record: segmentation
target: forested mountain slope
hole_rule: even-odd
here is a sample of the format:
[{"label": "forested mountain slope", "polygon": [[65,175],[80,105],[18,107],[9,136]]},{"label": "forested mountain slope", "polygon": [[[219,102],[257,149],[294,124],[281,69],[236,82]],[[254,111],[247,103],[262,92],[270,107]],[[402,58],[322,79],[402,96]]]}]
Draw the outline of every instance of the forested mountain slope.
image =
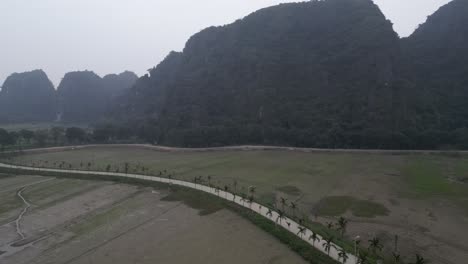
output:
[{"label": "forested mountain slope", "polygon": [[405,64],[405,79],[409,80],[412,87],[418,91],[415,103],[415,111],[412,115],[417,128],[423,131],[424,139],[431,142],[435,145],[447,144],[468,147],[468,14],[468,0],[455,0],[442,7],[435,13],[409,37],[402,40],[403,59]]},{"label": "forested mountain slope", "polygon": [[42,70],[33,70],[35,71],[20,73],[15,73],[9,76],[2,85],[2,89],[0,93],[0,122],[41,122],[54,121],[56,114],[56,98],[54,86]]},{"label": "forested mountain slope", "polygon": [[252,143],[329,147],[390,146],[401,117],[393,110],[400,95],[397,72],[400,54],[399,39],[393,30],[391,24],[371,0],[328,0],[286,4],[260,10],[230,25],[205,29],[191,38],[181,53],[172,53],[147,76],[141,78],[115,111],[116,116],[127,116],[128,120],[144,120],[145,129],[153,128],[152,140],[168,144],[192,146]]}]

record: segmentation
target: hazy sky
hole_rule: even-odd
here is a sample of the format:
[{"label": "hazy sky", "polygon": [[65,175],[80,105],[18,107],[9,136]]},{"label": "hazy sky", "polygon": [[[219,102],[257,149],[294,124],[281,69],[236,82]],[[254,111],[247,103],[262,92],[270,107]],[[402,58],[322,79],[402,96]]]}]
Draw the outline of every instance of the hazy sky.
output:
[{"label": "hazy sky", "polygon": [[[212,25],[221,25],[230,23],[260,8],[284,2],[298,2],[287,0],[105,0],[0,0],[0,86],[9,74],[42,68],[57,86],[65,72],[80,70],[92,70],[101,75],[131,70],[142,76],[148,69],[156,65],[172,50],[180,51],[189,37],[202,29]],[[407,36],[432,13],[450,0],[375,0],[385,14],[394,24],[395,30],[402,36]]]}]

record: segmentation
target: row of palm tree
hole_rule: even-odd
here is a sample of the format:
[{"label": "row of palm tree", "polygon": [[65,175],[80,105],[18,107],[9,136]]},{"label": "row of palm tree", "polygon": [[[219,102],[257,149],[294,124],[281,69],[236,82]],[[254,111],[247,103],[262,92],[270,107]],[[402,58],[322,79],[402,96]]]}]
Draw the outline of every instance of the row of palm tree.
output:
[{"label": "row of palm tree", "polygon": [[[383,251],[384,247],[379,237],[374,237],[368,240],[368,251],[364,250],[360,250],[355,252],[357,256],[358,260],[358,264],[363,264],[370,263],[372,256],[376,256],[380,257]],[[328,222],[326,226],[330,229],[336,228],[334,229],[340,232],[341,237],[344,237],[348,223],[349,221],[343,217],[339,217],[336,223]],[[403,264],[405,263],[398,249],[398,241],[399,237],[395,234],[395,245],[393,250],[391,254],[391,262],[395,264]],[[424,264],[429,262],[425,258],[418,254],[416,254],[413,262],[408,262],[408,264]],[[339,250],[339,256],[343,263],[346,263],[348,257],[342,248]],[[323,245],[329,253],[330,245],[333,240],[333,237],[329,237],[324,243]],[[313,233],[309,239],[314,241],[318,239],[317,235]],[[356,245],[360,244],[360,240],[355,240]],[[370,251],[372,255],[368,255]]]}]

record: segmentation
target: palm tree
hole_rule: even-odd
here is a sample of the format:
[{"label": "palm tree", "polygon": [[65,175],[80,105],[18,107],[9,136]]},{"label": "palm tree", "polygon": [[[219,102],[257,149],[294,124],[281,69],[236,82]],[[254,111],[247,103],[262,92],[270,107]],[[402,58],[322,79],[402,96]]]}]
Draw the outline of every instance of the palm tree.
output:
[{"label": "palm tree", "polygon": [[169,183],[172,184],[171,179],[172,179],[172,175],[170,174],[166,177],[169,179]]},{"label": "palm tree", "polygon": [[277,224],[279,221],[280,225],[282,220],[283,219],[285,218],[284,213],[282,210],[278,210],[278,215],[276,219]]},{"label": "palm tree", "polygon": [[354,244],[354,253],[357,257],[358,256],[359,248],[360,242],[361,244],[361,240],[360,236],[356,236],[353,240]]},{"label": "palm tree", "polygon": [[245,194],[243,193],[241,193],[237,196],[239,197],[239,201],[242,202],[242,206],[244,206],[246,201],[247,200]]},{"label": "palm tree", "polygon": [[338,220],[337,227],[338,225],[337,231],[338,229],[341,233],[342,238],[343,237],[345,232],[346,232],[346,228],[348,223],[348,220],[343,217],[340,217]]},{"label": "palm tree", "polygon": [[412,264],[424,264],[428,263],[427,260],[424,259],[421,255],[417,254],[416,253],[416,258],[415,262],[411,263]]},{"label": "palm tree", "polygon": [[[129,163],[126,162],[124,166],[125,175],[126,174],[128,174],[129,168]],[[90,166],[89,164],[88,167]]]},{"label": "palm tree", "polygon": [[254,195],[256,191],[256,187],[254,186],[249,186],[249,191],[252,196]]},{"label": "palm tree", "polygon": [[368,253],[366,252],[359,252],[357,262],[357,264],[366,264],[370,263],[368,261]]},{"label": "palm tree", "polygon": [[305,221],[305,216],[302,217],[298,219],[300,220],[298,220],[299,224],[303,225]]},{"label": "palm tree", "polygon": [[349,257],[344,249],[340,249],[339,253],[338,254],[338,260],[342,259],[342,263],[346,263]]},{"label": "palm tree", "polygon": [[269,211],[265,214],[271,218],[272,216],[272,210],[270,209],[267,210]]},{"label": "palm tree", "polygon": [[292,211],[293,216],[295,219],[295,211],[297,207],[296,203],[295,203],[291,201],[290,203],[290,207]]},{"label": "palm tree", "polygon": [[332,230],[334,225],[332,222],[327,222],[326,225],[328,229]]},{"label": "palm tree", "polygon": [[396,235],[394,237],[394,252],[398,252],[398,245],[399,237],[400,236]]},{"label": "palm tree", "polygon": [[237,180],[234,180],[233,183],[234,189],[234,193],[237,193],[237,184],[238,186]]},{"label": "palm tree", "polygon": [[306,228],[302,226],[298,226],[298,231],[296,235],[299,235],[302,239],[303,234],[304,236],[306,232]]},{"label": "palm tree", "polygon": [[251,195],[248,197],[249,207],[251,210],[251,206],[254,200],[254,196],[252,195]]},{"label": "palm tree", "polygon": [[392,252],[392,257],[394,261],[395,264],[400,264],[401,262],[401,255],[396,252]]},{"label": "palm tree", "polygon": [[229,186],[228,185],[224,185],[225,197],[227,200],[227,193],[229,189]]},{"label": "palm tree", "polygon": [[320,242],[320,238],[318,237],[317,232],[316,234],[313,230],[312,233],[309,237],[309,240],[313,240],[312,241],[314,247],[315,245],[316,240],[318,242]]},{"label": "palm tree", "polygon": [[284,209],[287,203],[287,199],[283,197],[280,197],[280,203],[282,206],[283,211],[286,210]]},{"label": "palm tree", "polygon": [[380,239],[376,237],[375,237],[368,241],[369,243],[369,249],[375,254],[377,254],[377,251],[382,251],[383,247],[384,246],[380,243]]},{"label": "palm tree", "polygon": [[335,248],[334,244],[333,246],[333,242],[334,238],[332,237],[330,237],[326,239],[325,240],[322,245],[327,253],[329,255],[330,255],[330,251],[332,247]]}]

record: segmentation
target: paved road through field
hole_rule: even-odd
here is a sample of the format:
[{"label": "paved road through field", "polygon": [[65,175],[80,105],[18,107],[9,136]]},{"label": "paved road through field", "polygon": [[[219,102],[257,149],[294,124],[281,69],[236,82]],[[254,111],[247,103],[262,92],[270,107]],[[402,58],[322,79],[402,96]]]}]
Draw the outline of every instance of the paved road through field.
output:
[{"label": "paved road through field", "polygon": [[[16,169],[28,171],[33,173],[38,171],[45,172],[63,173],[89,175],[96,175],[131,178],[148,181],[152,181],[182,186],[212,194],[222,199],[226,199],[255,212],[275,223],[280,214],[274,210],[255,202],[249,203],[239,196],[233,194],[228,192],[207,186],[190,182],[153,176],[108,172],[92,171],[70,170],[59,169],[37,168],[0,163],[0,167],[11,169]],[[308,229],[301,233],[299,232],[303,227],[292,219],[285,217],[282,220],[278,221],[278,224],[314,247],[318,250],[328,255],[333,259],[340,261],[339,253],[341,249],[339,246],[333,244],[328,253],[325,249],[323,238],[319,236],[320,242],[314,243],[308,239],[312,235],[312,231]],[[358,261],[357,257],[349,253],[346,263],[356,264]]]}]

